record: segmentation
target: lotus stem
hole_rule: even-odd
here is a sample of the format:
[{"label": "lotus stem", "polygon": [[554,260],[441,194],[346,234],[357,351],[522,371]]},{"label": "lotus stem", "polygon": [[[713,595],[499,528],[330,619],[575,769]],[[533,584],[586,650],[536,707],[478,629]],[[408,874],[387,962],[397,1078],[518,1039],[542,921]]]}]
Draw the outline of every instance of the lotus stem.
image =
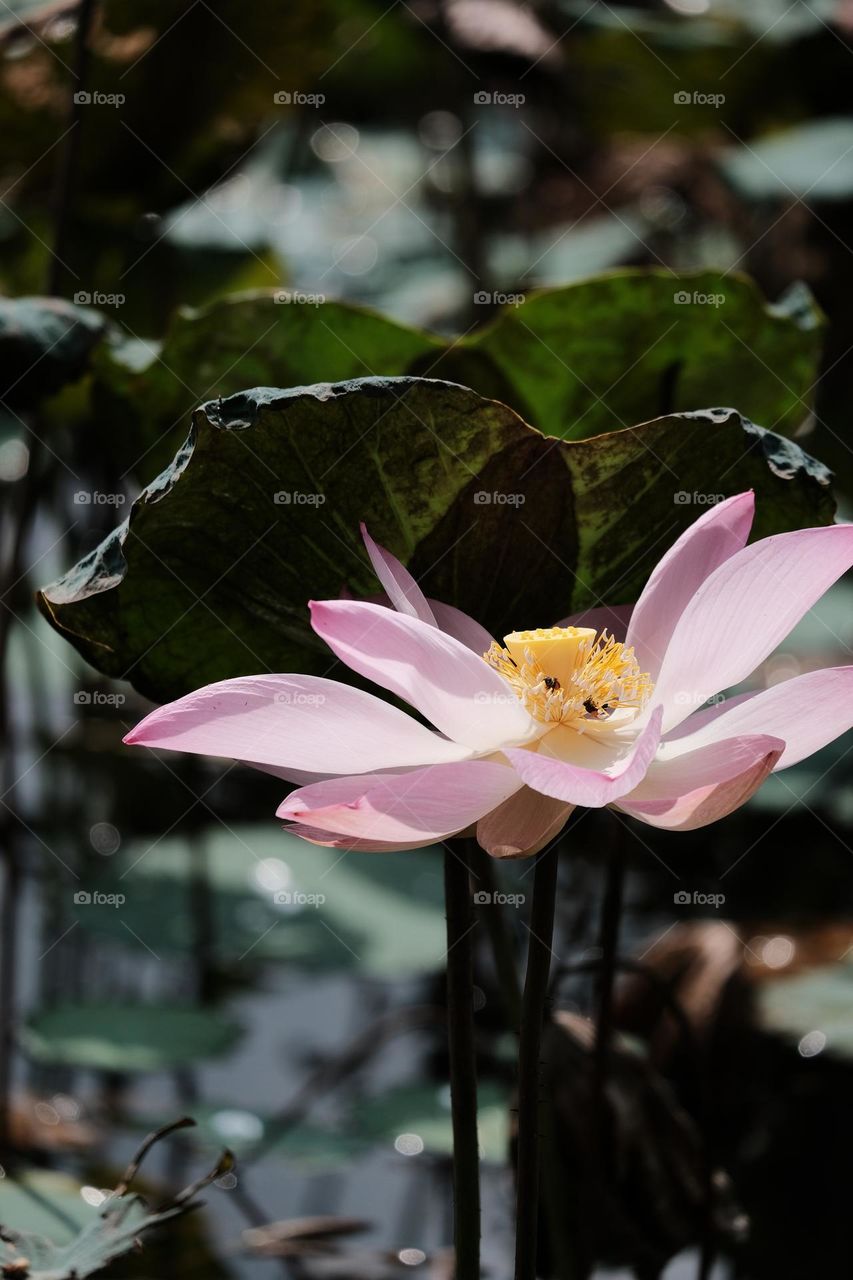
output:
[{"label": "lotus stem", "polygon": [[447,935],[446,969],[447,979],[447,1012],[453,1140],[453,1184],[455,1271],[456,1280],[480,1280],[480,1206],[476,1063],[474,1029],[473,936],[474,922],[470,872],[470,842],[464,838],[446,843],[444,865]]},{"label": "lotus stem", "polygon": [[522,1001],[518,1075],[517,1210],[515,1280],[536,1280],[541,1161],[540,1130],[542,1119],[540,1065],[540,1052],[551,961],[558,864],[557,847],[555,843],[540,854],[535,866],[527,965]]}]

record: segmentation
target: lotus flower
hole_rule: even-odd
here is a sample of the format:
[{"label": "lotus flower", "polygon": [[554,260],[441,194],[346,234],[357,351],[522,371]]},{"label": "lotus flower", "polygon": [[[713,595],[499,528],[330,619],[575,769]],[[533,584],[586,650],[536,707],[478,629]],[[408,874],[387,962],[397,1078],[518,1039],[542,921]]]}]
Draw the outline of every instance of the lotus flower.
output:
[{"label": "lotus flower", "polygon": [[783,533],[746,545],[755,508],[749,491],[721,502],[691,525],[659,562],[632,611],[594,611],[542,629],[513,631],[498,644],[477,622],[455,608],[426,599],[407,569],[363,532],[368,553],[388,598],[386,604],[343,599],[311,603],[311,625],[341,662],[413,708],[432,728],[378,697],[330,679],[306,675],[260,675],[215,683],[150,713],[124,740],[129,743],[234,758],[299,784],[276,811],[291,831],[313,843],[374,851],[403,850],[469,832],[494,856],[523,856],[537,852],[560,830],[575,806],[612,806],[656,827],[685,831],[717,821],[744,803],[773,770],[793,765],[853,726],[853,666],[813,671],[757,692],[706,703],[747,678],[837,578],[853,564],[853,525],[836,525]]}]

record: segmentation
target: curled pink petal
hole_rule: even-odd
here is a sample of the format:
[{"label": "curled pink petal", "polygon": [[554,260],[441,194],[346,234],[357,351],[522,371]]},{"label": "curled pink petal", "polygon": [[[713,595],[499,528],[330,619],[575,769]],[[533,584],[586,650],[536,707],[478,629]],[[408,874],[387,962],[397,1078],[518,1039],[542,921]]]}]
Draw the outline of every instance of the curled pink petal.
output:
[{"label": "curled pink petal", "polygon": [[477,750],[494,751],[506,742],[519,742],[535,737],[542,729],[532,720],[501,675],[485,663],[482,658],[450,636],[418,619],[362,602],[326,601],[311,603],[313,627],[340,660],[354,670],[407,701],[452,740]]},{"label": "curled pink petal", "polygon": [[362,537],[376,575],[386,592],[393,608],[400,612],[434,626],[438,625],[430,605],[414,578],[398,559],[372,539],[364,523],[360,527]]},{"label": "curled pink petal", "polygon": [[481,847],[492,856],[500,858],[516,858],[534,855],[547,845],[562,829],[573,810],[573,806],[522,786],[517,792],[477,821],[476,838]]},{"label": "curled pink petal", "polygon": [[700,787],[673,800],[643,801],[636,802],[630,797],[620,800],[616,808],[650,825],[668,830],[687,831],[696,829],[722,819],[741,806],[757,791],[773,769],[779,755],[779,750],[773,750],[742,773],[726,781]]},{"label": "curled pink petal", "polygon": [[315,845],[342,849],[347,851],[381,853],[402,851],[423,848],[423,840],[393,842],[393,841],[372,840],[326,832],[320,829],[293,822],[288,824],[285,829],[289,835],[293,835]]},{"label": "curled pink petal", "polygon": [[506,765],[490,761],[464,761],[457,765],[437,765],[396,774],[379,774],[331,779],[292,792],[277,810],[277,815],[317,829],[370,841],[431,843],[464,830],[522,786],[519,777]]},{"label": "curled pink petal", "polygon": [[372,695],[328,679],[298,675],[273,675],[238,678],[209,685],[149,714],[123,739],[126,743],[230,758],[288,772],[331,774],[366,772],[375,769],[436,763],[465,759],[471,752],[436,735],[409,716]]},{"label": "curled pink petal", "polygon": [[678,725],[695,705],[745,679],[788,633],[817,600],[853,563],[853,525],[834,525],[775,535],[750,545],[729,558],[707,578],[685,608],[674,629],[656,682],[655,699],[665,706],[664,732]]},{"label": "curled pink petal", "polygon": [[[785,747],[785,741],[765,733],[720,739],[691,749],[684,749],[669,757],[660,755],[651,764],[645,776],[626,799],[628,803],[655,801],[673,802],[683,795],[728,781],[745,773],[773,753],[779,758]],[[688,739],[677,745],[684,748]]]},{"label": "curled pink petal", "polygon": [[493,639],[489,632],[474,619],[461,610],[451,605],[430,599],[429,603],[437,624],[441,630],[454,638],[481,657],[490,647]]},{"label": "curled pink petal", "polygon": [[[644,776],[657,751],[663,708],[657,707],[652,713],[646,726],[625,752],[599,767],[592,768],[548,755],[541,751],[506,749],[504,753],[525,783],[536,791],[573,805],[602,808],[632,791]],[[585,744],[585,750],[595,751],[595,744]]]},{"label": "curled pink petal", "polygon": [[[769,734],[784,740],[784,748],[775,767],[783,770],[817,751],[853,726],[853,665],[814,671],[778,683],[765,690],[721,703],[718,714],[677,739],[678,749],[685,752],[734,735]],[[697,717],[690,717],[683,727],[688,729]]]},{"label": "curled pink petal", "polygon": [[659,672],[675,626],[688,603],[707,577],[722,564],[746,545],[754,514],[754,493],[749,491],[716,504],[690,525],[658,562],[636,604],[627,631],[626,642],[633,646],[641,668],[654,676]]}]

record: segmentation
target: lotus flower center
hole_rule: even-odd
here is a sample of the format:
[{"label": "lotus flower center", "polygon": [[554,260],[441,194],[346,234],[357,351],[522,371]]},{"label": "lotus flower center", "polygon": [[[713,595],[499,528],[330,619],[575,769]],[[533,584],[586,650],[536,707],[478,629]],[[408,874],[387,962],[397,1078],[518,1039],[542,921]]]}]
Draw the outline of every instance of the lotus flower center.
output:
[{"label": "lotus flower center", "polygon": [[576,627],[553,627],[512,633],[504,637],[504,647],[495,642],[484,656],[486,662],[504,676],[531,715],[541,723],[570,724],[581,733],[590,722],[611,721],[620,724],[633,720],[648,700],[653,688],[650,675],[641,672],[632,647],[617,641],[605,631]]}]

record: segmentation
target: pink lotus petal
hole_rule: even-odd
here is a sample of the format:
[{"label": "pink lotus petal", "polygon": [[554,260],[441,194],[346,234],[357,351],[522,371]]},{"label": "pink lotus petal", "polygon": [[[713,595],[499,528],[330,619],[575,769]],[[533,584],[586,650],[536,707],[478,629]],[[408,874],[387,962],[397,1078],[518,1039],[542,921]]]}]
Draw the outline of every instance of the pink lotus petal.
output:
[{"label": "pink lotus petal", "polygon": [[[592,768],[548,755],[541,751],[506,748],[504,753],[525,783],[535,790],[573,805],[588,807],[602,807],[631,792],[643,778],[657,750],[663,709],[658,706],[652,713],[646,726],[623,755],[615,756],[601,767]],[[579,753],[596,753],[597,745],[574,733],[573,738],[580,738]],[[545,738],[543,745],[547,746],[549,740]]]},{"label": "pink lotus petal", "polygon": [[627,645],[633,645],[641,670],[649,672],[654,678],[661,668],[667,648],[679,618],[698,589],[710,574],[745,546],[751,528],[754,512],[754,493],[748,491],[719,503],[708,510],[686,529],[655,567],[634,609],[626,637]]},{"label": "pink lotus petal", "polygon": [[474,619],[461,610],[451,605],[430,599],[428,601],[440,630],[454,638],[481,657],[492,645],[492,635]]},{"label": "pink lotus petal", "polygon": [[[774,685],[768,689],[720,704],[719,714],[677,739],[678,749],[684,752],[736,735],[751,734],[769,734],[784,740],[784,749],[776,765],[777,769],[787,768],[815,752],[853,726],[853,665],[809,672]],[[692,725],[696,717],[690,717],[684,728]]]},{"label": "pink lotus petal", "polygon": [[642,802],[634,802],[631,797],[621,800],[617,807],[627,814],[653,826],[669,830],[687,831],[696,829],[722,819],[748,801],[767,778],[778,758],[778,750],[773,750],[739,775],[727,781],[702,787],[683,795],[672,801],[665,800]]},{"label": "pink lotus petal", "polygon": [[594,607],[572,615],[556,623],[560,627],[591,627],[598,633],[605,630],[617,640],[624,642],[635,606],[631,603],[622,605]]},{"label": "pink lotus petal", "polygon": [[362,522],[360,526],[362,537],[376,575],[386,592],[393,608],[406,615],[417,618],[433,627],[437,625],[433,612],[426,598],[414,578],[396,557],[374,541],[367,530],[366,525]]},{"label": "pink lotus petal", "polygon": [[289,823],[284,829],[287,833],[319,846],[344,849],[348,851],[381,853],[402,851],[423,848],[422,840],[400,842],[360,839],[356,837],[336,834],[298,823]]},{"label": "pink lotus petal", "polygon": [[454,743],[446,741],[399,710],[368,693],[323,678],[299,675],[268,675],[233,679],[209,685],[149,714],[123,739],[127,743],[237,759],[255,765],[322,775],[361,772],[397,766],[411,766],[465,759],[470,752]]},{"label": "pink lotus petal", "polygon": [[837,578],[853,565],[853,525],[835,525],[775,535],[750,545],[727,560],[708,577],[686,607],[673,632],[656,684],[655,699],[665,705],[665,732],[679,724],[696,704],[744,679],[775,648]]},{"label": "pink lotus petal", "polygon": [[500,805],[479,820],[476,831],[477,842],[491,855],[500,858],[516,858],[533,855],[546,846],[562,829],[573,810],[573,806],[523,786]]},{"label": "pink lotus petal", "polygon": [[773,752],[778,757],[785,748],[785,742],[778,737],[765,734],[748,734],[741,736],[730,736],[688,749],[685,744],[693,739],[680,741],[678,753],[667,758],[660,755],[652,762],[645,776],[627,798],[628,803],[665,801],[670,804],[683,795],[726,782],[747,772]]},{"label": "pink lotus petal", "polygon": [[312,625],[337,656],[352,669],[409,702],[449,738],[477,750],[494,750],[507,742],[526,741],[541,732],[502,677],[481,658],[458,641],[422,621],[378,606],[359,602],[327,601],[311,603]]},{"label": "pink lotus petal", "polygon": [[521,786],[518,776],[505,765],[489,761],[463,761],[458,764],[433,766],[401,773],[336,778],[294,791],[277,810],[277,816],[338,835],[354,836],[362,840],[426,844],[459,833],[499,804]]},{"label": "pink lotus petal", "polygon": [[723,697],[713,703],[701,706],[684,721],[664,735],[663,744],[669,744],[679,740],[714,722],[721,715],[734,706],[754,696],[754,691],[750,690],[739,694]]}]

